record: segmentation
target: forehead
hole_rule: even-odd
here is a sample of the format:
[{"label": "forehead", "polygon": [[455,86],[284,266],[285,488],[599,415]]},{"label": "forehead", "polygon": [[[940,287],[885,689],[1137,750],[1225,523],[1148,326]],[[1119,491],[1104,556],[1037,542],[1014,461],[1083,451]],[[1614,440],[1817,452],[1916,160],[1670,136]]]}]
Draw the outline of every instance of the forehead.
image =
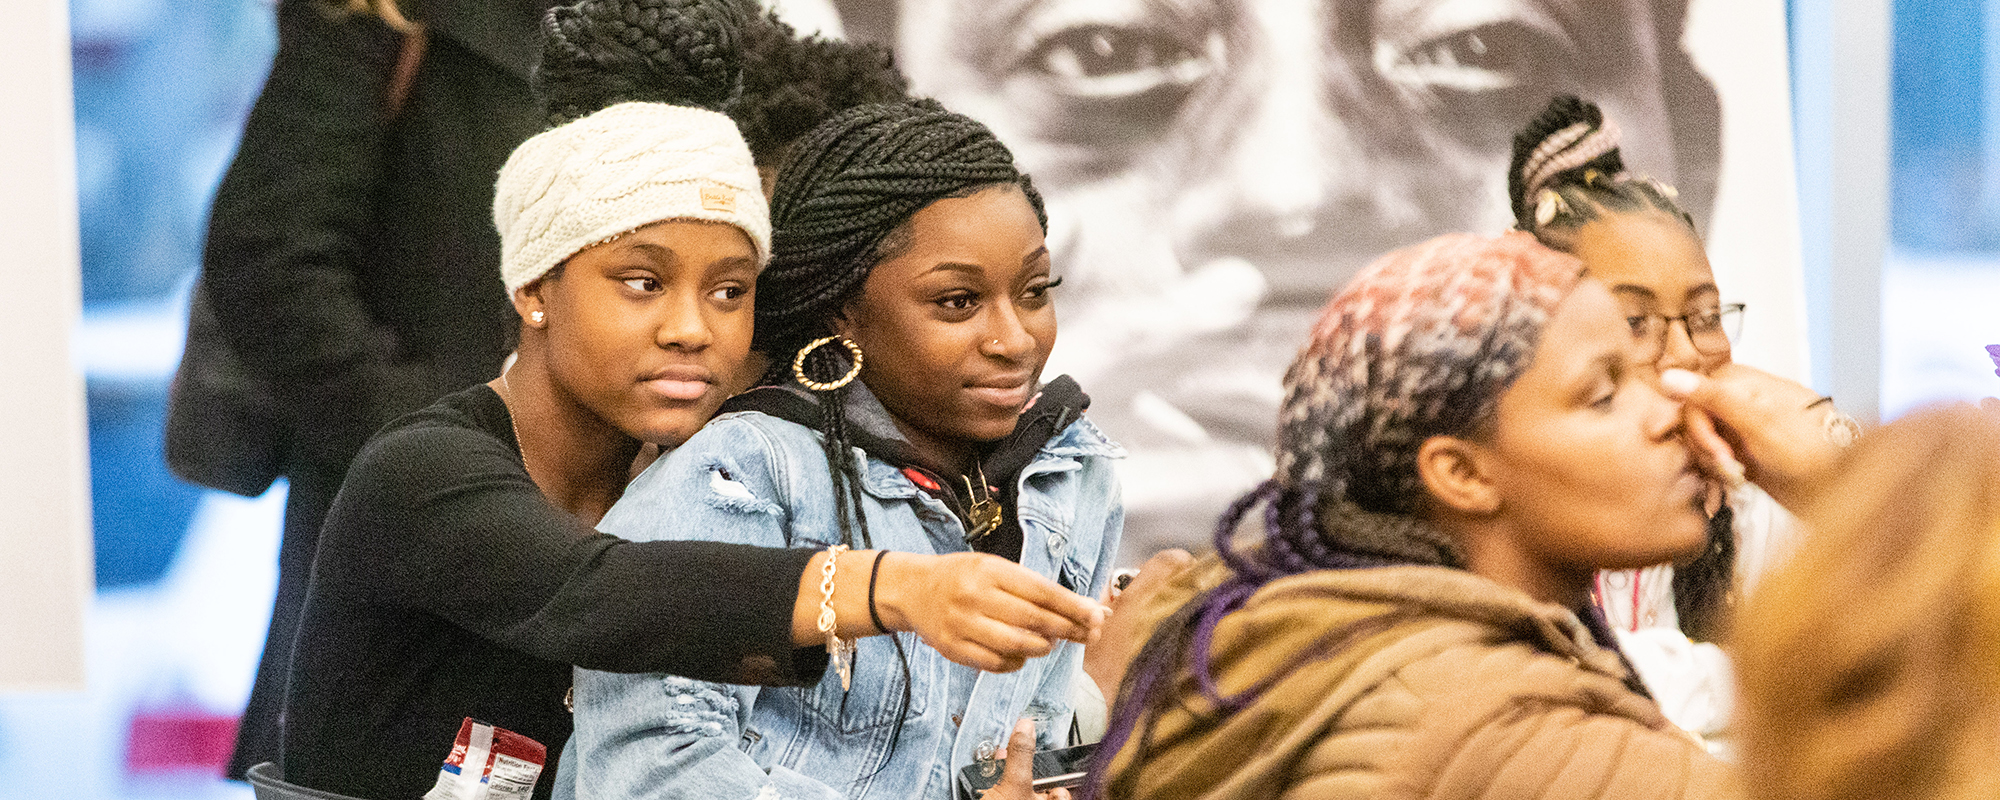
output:
[{"label": "forehead", "polygon": [[1572,249],[1593,278],[1621,294],[1649,294],[1659,303],[1673,306],[1715,291],[1711,266],[1699,240],[1681,221],[1658,211],[1645,210],[1636,212],[1610,213],[1584,224],[1577,231]]},{"label": "forehead", "polygon": [[1621,356],[1631,347],[1629,330],[1613,297],[1604,284],[1593,278],[1584,278],[1559,304],[1545,327],[1528,370],[1522,374],[1520,385],[1536,381],[1564,381],[1589,370],[1609,357]]},{"label": "forehead", "polygon": [[1025,194],[1016,185],[991,186],[964,197],[939,199],[911,215],[909,225],[910,247],[905,252],[921,260],[963,258],[973,263],[996,252],[1011,253],[1016,259],[1044,245],[1041,227]]}]

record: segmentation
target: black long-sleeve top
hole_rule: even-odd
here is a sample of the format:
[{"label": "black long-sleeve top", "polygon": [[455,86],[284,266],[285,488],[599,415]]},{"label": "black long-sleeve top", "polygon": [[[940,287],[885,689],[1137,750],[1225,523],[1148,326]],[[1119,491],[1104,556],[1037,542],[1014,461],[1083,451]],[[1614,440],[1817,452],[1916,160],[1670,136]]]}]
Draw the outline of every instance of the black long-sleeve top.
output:
[{"label": "black long-sleeve top", "polygon": [[814,552],[694,542],[628,542],[598,532],[545,499],[523,466],[506,407],[492,390],[480,384],[394,422],[366,444],[350,470],[323,530],[286,693],[283,767],[287,781],[373,800],[417,798],[430,788],[464,718],[473,717],[534,738],[549,748],[549,761],[535,796],[547,798],[558,753],[573,729],[563,703],[574,665],[609,671],[662,671],[713,681],[772,684],[813,683],[824,669],[824,651],[793,647],[791,621],[799,579]]},{"label": "black long-sleeve top", "polygon": [[[209,221],[201,282],[229,351],[286,412],[269,429],[270,444],[290,481],[278,589],[266,646],[227,773],[232,778],[279,753],[278,713],[317,536],[350,461],[373,432],[400,415],[422,409],[443,395],[498,373],[516,321],[499,275],[500,243],[491,218],[495,175],[514,148],[544,126],[528,77],[540,48],[539,21],[555,0],[425,0],[398,5],[423,27],[420,39],[407,38],[372,13],[353,13],[325,0],[279,0],[276,10],[277,48],[268,79],[246,123],[240,147],[218,188]],[[406,84],[395,77],[414,63]],[[255,443],[222,444],[225,451]]]}]

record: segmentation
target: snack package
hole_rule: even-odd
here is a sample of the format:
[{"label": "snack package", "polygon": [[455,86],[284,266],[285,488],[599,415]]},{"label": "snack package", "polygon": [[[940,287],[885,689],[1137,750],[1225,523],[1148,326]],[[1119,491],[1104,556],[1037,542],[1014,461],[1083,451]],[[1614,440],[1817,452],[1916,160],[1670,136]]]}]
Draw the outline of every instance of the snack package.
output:
[{"label": "snack package", "polygon": [[424,796],[424,800],[529,800],[545,762],[546,746],[527,737],[467,717],[463,722],[449,755],[442,765],[437,784]]}]

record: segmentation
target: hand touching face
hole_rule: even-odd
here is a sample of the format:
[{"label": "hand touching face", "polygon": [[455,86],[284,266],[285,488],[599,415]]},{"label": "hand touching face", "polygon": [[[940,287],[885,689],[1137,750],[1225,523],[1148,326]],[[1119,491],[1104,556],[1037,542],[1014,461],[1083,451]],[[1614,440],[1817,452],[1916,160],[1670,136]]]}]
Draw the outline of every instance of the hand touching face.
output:
[{"label": "hand touching face", "polygon": [[1573,577],[1585,585],[1594,571],[1649,566],[1692,555],[1706,544],[1706,517],[1699,506],[1707,486],[1684,439],[1682,406],[1658,392],[1643,366],[1632,362],[1629,332],[1611,294],[1595,280],[1583,280],[1561,304],[1547,326],[1530,366],[1500,398],[1492,436],[1480,447],[1497,499],[1493,513],[1517,562],[1545,575]]}]

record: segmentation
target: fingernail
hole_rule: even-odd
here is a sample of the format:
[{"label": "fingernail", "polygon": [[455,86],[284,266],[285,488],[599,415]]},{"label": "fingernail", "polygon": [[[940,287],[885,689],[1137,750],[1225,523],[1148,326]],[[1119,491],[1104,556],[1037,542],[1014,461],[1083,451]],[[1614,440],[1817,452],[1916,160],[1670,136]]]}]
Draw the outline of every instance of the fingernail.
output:
[{"label": "fingernail", "polygon": [[1731,456],[1722,456],[1718,465],[1730,487],[1731,488],[1740,488],[1747,483],[1747,479],[1744,466]]},{"label": "fingernail", "polygon": [[1732,489],[1740,488],[1747,483],[1745,467],[1733,455],[1725,449],[1710,447],[1710,452],[1715,461],[1714,469],[1720,473],[1718,477],[1722,480]]},{"label": "fingernail", "polygon": [[1702,377],[1688,370],[1676,368],[1670,368],[1660,373],[1660,385],[1668,393],[1678,398],[1687,396],[1697,389]]}]

